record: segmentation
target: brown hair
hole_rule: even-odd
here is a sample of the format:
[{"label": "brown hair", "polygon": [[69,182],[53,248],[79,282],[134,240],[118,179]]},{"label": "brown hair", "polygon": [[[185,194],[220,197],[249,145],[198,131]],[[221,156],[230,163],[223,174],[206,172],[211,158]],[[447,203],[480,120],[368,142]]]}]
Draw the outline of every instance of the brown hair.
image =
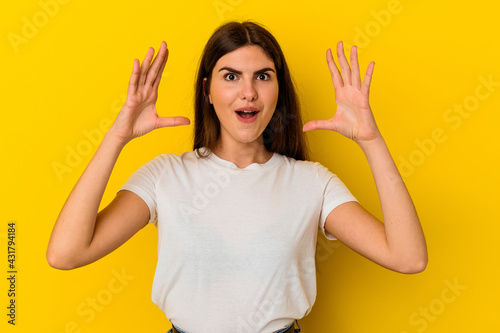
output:
[{"label": "brown hair", "polygon": [[[299,160],[308,160],[308,151],[303,131],[299,100],[283,53],[278,43],[271,33],[261,26],[252,22],[246,21],[244,22],[229,22],[219,27],[213,34],[206,45],[201,58],[195,84],[195,93],[194,148],[200,156],[207,157],[215,146],[220,136],[220,124],[212,104],[209,103],[208,93],[213,68],[221,57],[241,47],[249,45],[257,45],[261,47],[269,58],[273,60],[276,70],[279,87],[277,106],[273,116],[263,133],[264,144],[269,151],[278,153]],[[198,149],[204,146],[210,150],[204,154]],[[206,77],[205,85],[203,82]]]}]

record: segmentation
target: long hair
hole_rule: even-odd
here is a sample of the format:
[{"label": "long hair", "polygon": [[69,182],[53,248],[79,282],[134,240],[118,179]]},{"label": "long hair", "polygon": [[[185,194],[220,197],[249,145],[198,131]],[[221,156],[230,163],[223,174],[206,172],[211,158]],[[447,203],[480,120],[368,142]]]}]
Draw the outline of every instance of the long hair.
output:
[{"label": "long hair", "polygon": [[[220,123],[213,107],[208,98],[213,69],[220,58],[226,54],[247,45],[257,45],[261,47],[269,58],[273,60],[279,85],[278,99],[275,112],[263,134],[263,139],[266,149],[299,160],[308,160],[308,151],[303,131],[299,100],[283,53],[278,43],[271,33],[256,23],[246,21],[244,22],[230,22],[218,27],[206,44],[200,61],[195,84],[195,93],[194,148],[201,157],[207,157],[215,146],[220,136]],[[203,153],[200,147],[205,147],[210,150]]]}]

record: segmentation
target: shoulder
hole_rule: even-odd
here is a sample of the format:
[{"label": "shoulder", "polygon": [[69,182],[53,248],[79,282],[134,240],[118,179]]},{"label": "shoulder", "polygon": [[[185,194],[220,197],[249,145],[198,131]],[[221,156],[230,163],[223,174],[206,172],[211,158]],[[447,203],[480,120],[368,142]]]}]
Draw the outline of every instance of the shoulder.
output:
[{"label": "shoulder", "polygon": [[284,161],[283,166],[294,169],[299,172],[326,173],[330,173],[330,171],[324,166],[321,163],[307,160],[297,160],[293,158],[283,155],[279,155]]},{"label": "shoulder", "polygon": [[156,156],[155,158],[146,163],[147,164],[161,166],[180,164],[192,161],[195,161],[199,159],[198,154],[194,151],[190,151],[179,154],[181,155],[175,154],[169,154],[167,153]]},{"label": "shoulder", "polygon": [[175,154],[162,154],[157,156],[140,167],[139,172],[145,172],[150,173],[154,175],[159,176],[164,173],[165,169],[179,169],[186,168],[188,164],[195,163],[199,159],[194,151],[189,151],[179,155]]},{"label": "shoulder", "polygon": [[335,177],[335,176],[329,169],[318,162],[311,161],[305,160],[296,160],[288,156],[280,155],[283,160],[282,166],[288,171],[293,173],[296,177],[302,177],[310,180],[315,179],[323,183],[329,182],[330,178]]}]

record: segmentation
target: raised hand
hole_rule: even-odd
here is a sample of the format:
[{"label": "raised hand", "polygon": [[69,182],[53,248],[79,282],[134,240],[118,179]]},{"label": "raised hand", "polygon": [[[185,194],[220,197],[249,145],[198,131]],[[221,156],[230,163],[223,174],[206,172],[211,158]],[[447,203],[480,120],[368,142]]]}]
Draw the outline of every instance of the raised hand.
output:
[{"label": "raised hand", "polygon": [[153,48],[149,48],[141,66],[138,59],[134,59],[133,71],[129,83],[126,101],[115,121],[110,131],[114,134],[121,140],[127,142],[134,138],[141,136],[155,129],[165,127],[184,125],[190,124],[189,118],[183,117],[162,117],[158,116],[156,108],[156,103],[158,96],[158,89],[164,68],[168,58],[168,50],[166,42],[162,42],[157,55],[153,61],[153,57],[155,52]]},{"label": "raised hand", "polygon": [[360,73],[357,54],[357,50],[355,46],[351,47],[350,58],[351,65],[350,67],[343,50],[343,42],[337,43],[337,54],[339,63],[341,70],[341,74],[335,63],[330,49],[327,50],[326,58],[334,86],[337,108],[335,115],[330,120],[317,120],[306,123],[303,128],[304,131],[319,129],[326,129],[335,131],[359,143],[372,140],[381,136],[377,126],[369,104],[369,91],[371,79],[374,68],[374,62],[371,62],[368,66],[363,82],[361,83]]}]

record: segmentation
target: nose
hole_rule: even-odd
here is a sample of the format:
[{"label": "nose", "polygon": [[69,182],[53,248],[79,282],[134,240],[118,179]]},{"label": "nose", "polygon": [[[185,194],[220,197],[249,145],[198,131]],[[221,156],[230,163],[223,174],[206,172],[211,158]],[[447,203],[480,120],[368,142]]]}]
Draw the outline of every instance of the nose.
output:
[{"label": "nose", "polygon": [[253,80],[251,79],[249,80],[244,80],[242,84],[241,93],[241,98],[246,100],[249,101],[253,101],[257,99],[258,95],[254,85],[255,84]]}]

